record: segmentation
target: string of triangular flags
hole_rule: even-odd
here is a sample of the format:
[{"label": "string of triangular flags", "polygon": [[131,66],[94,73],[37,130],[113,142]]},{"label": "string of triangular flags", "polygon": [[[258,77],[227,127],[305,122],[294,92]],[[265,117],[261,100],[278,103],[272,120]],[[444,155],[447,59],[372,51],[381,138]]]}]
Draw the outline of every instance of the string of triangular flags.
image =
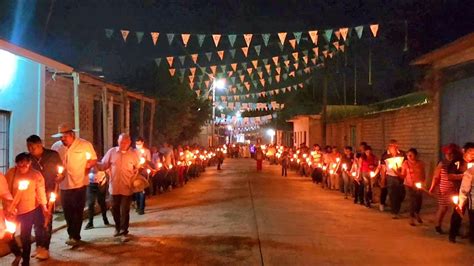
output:
[{"label": "string of triangular flags", "polygon": [[[161,36],[165,35],[169,46],[176,42],[180,42],[184,47],[188,47],[191,41],[195,40],[200,48],[202,47],[206,39],[210,39],[216,48],[223,43],[223,37],[227,37],[227,42],[232,48],[239,39],[244,43],[245,47],[250,47],[252,43],[256,43],[255,38],[259,36],[264,46],[268,46],[272,38],[276,40],[283,46],[287,42],[294,48],[300,42],[305,34],[314,44],[318,43],[320,33],[329,43],[334,35],[337,38],[346,40],[353,29],[358,38],[362,38],[364,28],[369,29],[374,38],[378,35],[379,24],[371,24],[369,25],[361,25],[354,27],[344,27],[319,30],[315,29],[303,31],[291,32],[265,33],[249,33],[237,34],[233,33],[229,34],[217,33],[210,34],[190,33],[166,33],[155,31],[146,33],[153,44],[156,46]],[[129,36],[132,31],[128,29],[122,29],[118,30],[110,28],[104,29],[106,38],[111,39],[117,34],[122,38],[124,42],[129,41]],[[138,44],[142,43],[145,36],[145,31],[134,31],[135,35],[135,39]],[[288,38],[290,34],[294,35],[292,39]]]},{"label": "string of triangular flags", "polygon": [[230,102],[223,102],[219,105],[221,106],[225,106],[228,110],[254,111],[263,111],[280,110],[284,108],[285,104],[281,104],[276,102],[277,101],[272,101],[269,103],[252,103]]},{"label": "string of triangular flags", "polygon": [[223,114],[222,113],[220,117],[215,117],[215,123],[220,124],[232,124],[238,126],[246,126],[261,125],[269,122],[273,119],[277,117],[276,113],[272,114],[266,115],[263,116],[249,117],[239,117],[234,115],[234,116]]}]

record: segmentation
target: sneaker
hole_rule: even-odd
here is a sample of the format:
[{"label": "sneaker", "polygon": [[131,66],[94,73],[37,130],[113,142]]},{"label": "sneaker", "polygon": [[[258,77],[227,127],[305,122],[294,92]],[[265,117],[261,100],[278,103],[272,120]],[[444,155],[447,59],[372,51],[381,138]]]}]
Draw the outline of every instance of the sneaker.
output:
[{"label": "sneaker", "polygon": [[393,217],[391,218],[395,220],[400,219],[400,215],[397,214],[393,216]]},{"label": "sneaker", "polygon": [[112,236],[117,237],[121,235],[119,231],[115,230],[114,235]]},{"label": "sneaker", "polygon": [[144,215],[145,214],[144,210],[137,210],[138,215]]},{"label": "sneaker", "polygon": [[438,234],[444,234],[443,229],[442,231],[441,226],[437,226],[436,225],[435,230]]},{"label": "sneaker", "polygon": [[87,230],[95,228],[94,227],[92,223],[88,223],[85,227],[84,229]]},{"label": "sneaker", "polygon": [[38,252],[37,253],[36,258],[40,260],[45,260],[49,259],[49,251],[45,248],[41,247],[41,249],[36,251]]},{"label": "sneaker", "polygon": [[416,226],[415,221],[415,219],[414,218],[410,218],[410,220],[409,224],[412,226]]},{"label": "sneaker", "polygon": [[423,221],[419,215],[418,216],[417,214],[416,219],[419,224],[423,224]]},{"label": "sneaker", "polygon": [[385,209],[383,204],[380,204],[379,206],[379,210],[380,212],[384,212]]},{"label": "sneaker", "polygon": [[73,247],[78,246],[80,243],[80,241],[73,238],[68,238],[70,239],[66,241],[65,244],[66,244]]}]

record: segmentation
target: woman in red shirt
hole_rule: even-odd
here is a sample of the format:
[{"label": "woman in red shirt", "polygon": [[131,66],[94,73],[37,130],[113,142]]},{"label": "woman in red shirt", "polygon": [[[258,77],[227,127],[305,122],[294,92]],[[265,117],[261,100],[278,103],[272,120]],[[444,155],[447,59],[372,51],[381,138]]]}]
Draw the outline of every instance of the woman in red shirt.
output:
[{"label": "woman in red shirt", "polygon": [[366,207],[371,208],[371,204],[373,187],[375,183],[375,178],[377,171],[379,163],[377,158],[372,152],[372,148],[369,146],[365,146],[364,152],[361,156],[359,164],[360,164],[359,168],[360,174],[358,175],[362,177],[364,184],[364,195],[365,203]]}]

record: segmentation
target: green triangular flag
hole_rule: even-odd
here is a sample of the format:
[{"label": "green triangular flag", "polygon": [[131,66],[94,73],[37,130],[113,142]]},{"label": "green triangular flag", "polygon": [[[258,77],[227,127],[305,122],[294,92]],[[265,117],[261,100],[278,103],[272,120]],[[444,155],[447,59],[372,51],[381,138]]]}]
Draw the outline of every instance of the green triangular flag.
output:
[{"label": "green triangular flag", "polygon": [[112,37],[114,30],[112,29],[105,29],[105,34],[108,39],[110,39]]},{"label": "green triangular flag", "polygon": [[247,62],[242,62],[241,65],[244,70],[248,69],[247,68]]},{"label": "green triangular flag", "polygon": [[243,70],[242,69],[238,69],[237,72],[239,76],[242,75]]},{"label": "green triangular flag", "polygon": [[212,53],[213,52],[209,52],[205,53],[206,56],[207,57],[209,62],[211,61]]},{"label": "green triangular flag", "polygon": [[302,50],[303,55],[307,56],[309,53],[309,51],[308,50],[304,50],[303,52]]},{"label": "green triangular flag", "polygon": [[331,36],[332,38],[333,30],[331,29],[326,30],[324,32],[324,36],[327,42],[330,42],[331,40]]},{"label": "green triangular flag", "polygon": [[270,77],[272,76],[268,77],[268,78],[267,80],[269,84],[272,84],[272,77]]},{"label": "green triangular flag", "polygon": [[262,59],[262,60],[265,66],[266,64],[267,66],[269,59],[268,58],[266,58]]},{"label": "green triangular flag", "polygon": [[252,80],[252,82],[255,88],[259,87],[258,86],[258,82],[256,80]]},{"label": "green triangular flag", "polygon": [[161,62],[162,58],[155,58],[155,60],[154,60],[158,68],[159,67],[160,67]]},{"label": "green triangular flag", "polygon": [[262,67],[260,66],[257,67],[257,72],[262,72]]},{"label": "green triangular flag", "polygon": [[140,43],[141,43],[142,40],[144,35],[144,32],[136,32],[137,42]]},{"label": "green triangular flag", "polygon": [[289,60],[288,59],[288,55],[286,54],[284,55],[282,55],[283,61]]},{"label": "green triangular flag", "polygon": [[262,38],[265,46],[268,46],[269,38],[270,40],[270,34],[268,33],[264,33],[266,34],[262,34]]},{"label": "green triangular flag", "polygon": [[292,34],[294,34],[297,44],[299,44],[301,39],[302,33],[303,32],[295,32]]},{"label": "green triangular flag", "polygon": [[199,34],[197,35],[199,47],[202,47],[203,41],[204,43],[205,35],[206,34]]},{"label": "green triangular flag", "polygon": [[183,65],[184,67],[185,58],[184,54],[183,56],[180,56],[178,57],[180,61],[182,67]]},{"label": "green triangular flag", "polygon": [[287,73],[283,73],[282,76],[283,80],[287,80],[288,76],[288,74]]},{"label": "green triangular flag", "polygon": [[226,71],[227,65],[221,65],[220,67],[223,73],[227,72]]},{"label": "green triangular flag", "polygon": [[236,49],[230,49],[229,51],[231,55],[232,59],[236,58],[235,57],[236,51]]},{"label": "green triangular flag", "polygon": [[232,77],[231,78],[232,84],[235,84],[236,77],[234,76]]},{"label": "green triangular flag", "polygon": [[356,32],[359,39],[362,37],[363,30],[363,26],[358,26],[356,27],[355,28]]},{"label": "green triangular flag", "polygon": [[206,74],[206,67],[199,67],[202,74]]},{"label": "green triangular flag", "polygon": [[174,38],[175,34],[171,33],[168,33],[167,36],[169,44],[170,46]]},{"label": "green triangular flag", "polygon": [[232,48],[233,47],[234,47],[235,42],[236,40],[236,36],[238,35],[234,34],[229,34],[228,36],[229,42]]},{"label": "green triangular flag", "polygon": [[300,69],[296,71],[297,75],[302,75],[302,73],[303,73],[301,69]]},{"label": "green triangular flag", "polygon": [[179,75],[184,77],[185,71],[185,69],[184,68],[180,68],[178,69]]},{"label": "green triangular flag", "polygon": [[257,45],[255,46],[254,47],[254,48],[258,56],[260,56],[261,46],[262,45]]},{"label": "green triangular flag", "polygon": [[182,76],[180,76],[179,79],[180,83],[183,83],[184,79],[184,75]]},{"label": "green triangular flag", "polygon": [[278,45],[281,51],[282,51],[283,53],[284,47],[279,41]]}]

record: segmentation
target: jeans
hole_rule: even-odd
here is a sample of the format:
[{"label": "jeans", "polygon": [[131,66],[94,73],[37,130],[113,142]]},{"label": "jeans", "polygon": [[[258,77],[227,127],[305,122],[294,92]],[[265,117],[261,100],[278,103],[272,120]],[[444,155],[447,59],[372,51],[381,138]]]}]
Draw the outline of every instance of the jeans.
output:
[{"label": "jeans", "polygon": [[61,201],[64,213],[65,219],[67,223],[67,231],[70,238],[77,240],[81,239],[80,233],[83,219],[83,214],[86,201],[86,194],[87,186],[82,186],[84,187],[73,189],[65,190],[61,190]]},{"label": "jeans", "polygon": [[118,195],[112,195],[112,207],[111,212],[112,210],[113,217],[115,224],[115,228],[117,232],[123,232],[128,233],[129,224],[130,216],[130,205],[132,200],[132,196]]},{"label": "jeans", "polygon": [[105,198],[106,198],[106,192],[104,188],[100,186],[96,183],[91,183],[88,187],[87,192],[88,206],[88,210],[89,224],[93,225],[93,219],[95,212],[95,202],[97,201],[100,207],[102,216],[105,223],[106,220],[107,222],[107,217],[106,213],[107,209]]},{"label": "jeans", "polygon": [[388,194],[388,190],[387,187],[381,187],[380,202],[381,205],[386,205],[386,199]]},{"label": "jeans", "polygon": [[399,177],[393,176],[387,176],[388,186],[388,192],[390,199],[391,206],[391,210],[392,214],[398,215],[400,213],[401,205],[404,199],[405,195],[405,191],[404,186],[402,181]]},{"label": "jeans", "polygon": [[422,197],[423,195],[421,190],[416,188],[411,187],[407,187],[408,196],[410,201],[410,217],[414,217],[413,218],[420,213],[422,204]]},{"label": "jeans", "polygon": [[349,196],[348,195],[350,191],[350,180],[351,182],[349,175],[345,172],[347,171],[343,171],[342,173],[343,185],[343,191],[345,196]]},{"label": "jeans", "polygon": [[41,207],[37,207],[37,208],[27,213],[23,214],[17,216],[17,219],[21,226],[21,230],[20,237],[22,245],[22,252],[16,242],[14,238],[9,242],[10,249],[15,256],[22,256],[22,265],[29,265],[30,256],[31,250],[31,233],[33,225],[35,226],[35,234],[38,239],[42,239],[44,232],[44,218],[43,213]]},{"label": "jeans", "polygon": [[356,203],[358,202],[362,204],[364,201],[364,184],[362,181],[358,182],[354,180],[353,182],[354,186],[354,203]]},{"label": "jeans", "polygon": [[287,166],[286,165],[282,165],[282,176],[286,176],[285,177],[287,176]]},{"label": "jeans", "polygon": [[145,199],[146,201],[145,193],[143,190],[142,192],[138,192],[134,194],[135,199],[137,206],[137,211],[142,212],[144,212],[145,208]]},{"label": "jeans", "polygon": [[362,174],[364,185],[364,197],[365,203],[367,206],[371,204],[372,200],[372,195],[373,191],[374,181],[370,176],[371,175],[367,172],[362,172]]}]

